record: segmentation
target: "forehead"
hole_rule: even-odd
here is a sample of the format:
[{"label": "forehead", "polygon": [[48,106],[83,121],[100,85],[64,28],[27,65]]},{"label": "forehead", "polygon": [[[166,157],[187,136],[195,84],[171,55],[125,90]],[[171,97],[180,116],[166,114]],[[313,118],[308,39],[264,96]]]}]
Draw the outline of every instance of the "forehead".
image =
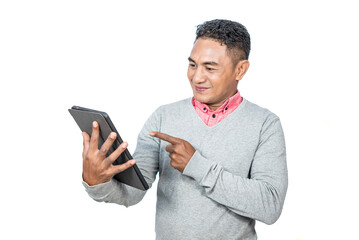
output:
[{"label": "forehead", "polygon": [[206,61],[214,61],[219,63],[223,62],[227,62],[230,58],[227,53],[227,46],[222,44],[215,40],[199,38],[196,41],[191,52],[191,54],[190,58],[197,62],[197,61],[201,62]]}]

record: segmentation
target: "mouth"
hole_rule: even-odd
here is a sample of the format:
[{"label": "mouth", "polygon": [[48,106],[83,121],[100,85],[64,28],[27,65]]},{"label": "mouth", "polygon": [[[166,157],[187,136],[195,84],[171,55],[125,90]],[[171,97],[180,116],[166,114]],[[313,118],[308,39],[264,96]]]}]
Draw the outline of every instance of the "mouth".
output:
[{"label": "mouth", "polygon": [[203,87],[199,87],[195,86],[195,89],[196,91],[201,93],[202,92],[206,91],[208,88]]}]

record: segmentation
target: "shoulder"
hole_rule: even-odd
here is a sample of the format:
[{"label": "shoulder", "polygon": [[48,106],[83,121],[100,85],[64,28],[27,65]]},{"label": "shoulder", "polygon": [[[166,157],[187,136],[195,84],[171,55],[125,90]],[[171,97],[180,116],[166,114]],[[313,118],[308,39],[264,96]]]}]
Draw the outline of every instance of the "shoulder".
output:
[{"label": "shoulder", "polygon": [[148,119],[147,122],[153,122],[160,123],[160,125],[163,121],[167,121],[175,119],[182,119],[187,115],[188,115],[190,111],[190,107],[192,103],[191,98],[187,98],[182,100],[171,103],[165,104],[158,107],[151,115]]},{"label": "shoulder", "polygon": [[263,122],[274,121],[279,120],[279,117],[274,113],[267,108],[260,106],[244,98],[243,99],[243,103],[245,104],[243,109],[244,113],[244,115],[250,119],[250,121],[258,121]]},{"label": "shoulder", "polygon": [[165,104],[157,108],[156,112],[161,115],[166,114],[172,114],[185,112],[189,109],[188,108],[192,103],[192,98],[187,98],[185,99],[171,103]]},{"label": "shoulder", "polygon": [[279,133],[283,135],[283,131],[281,122],[279,117],[274,113],[268,109],[264,107],[258,105],[250,101],[246,100],[245,103],[242,114],[243,118],[245,119],[243,123],[247,128],[251,128],[255,129],[260,132],[260,135],[265,135],[265,134],[269,135],[274,133],[279,134]]}]

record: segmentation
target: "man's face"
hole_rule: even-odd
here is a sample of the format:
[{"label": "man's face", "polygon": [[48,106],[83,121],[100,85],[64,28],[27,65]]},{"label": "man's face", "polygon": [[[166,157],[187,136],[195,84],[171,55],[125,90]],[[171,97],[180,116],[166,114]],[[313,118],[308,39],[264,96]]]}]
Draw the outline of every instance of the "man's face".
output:
[{"label": "man's face", "polygon": [[232,59],[227,53],[227,49],[226,45],[222,45],[218,42],[210,39],[205,39],[199,38],[195,43],[189,58],[189,63],[187,75],[191,85],[195,99],[208,105],[210,109],[215,110],[219,107],[230,97],[236,93],[237,89],[238,80],[236,79],[237,71],[233,66]]}]

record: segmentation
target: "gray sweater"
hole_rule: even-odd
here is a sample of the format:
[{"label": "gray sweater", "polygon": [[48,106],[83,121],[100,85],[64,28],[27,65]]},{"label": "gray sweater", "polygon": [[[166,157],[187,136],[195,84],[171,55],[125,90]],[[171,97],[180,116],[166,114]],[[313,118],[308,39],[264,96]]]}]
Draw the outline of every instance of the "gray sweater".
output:
[{"label": "gray sweater", "polygon": [[[255,219],[271,225],[280,217],[286,193],[288,183],[284,135],[279,118],[268,110],[260,107],[243,98],[242,102],[236,110],[223,120],[212,127],[208,127],[200,118],[193,107],[191,99],[187,99],[159,107],[147,121],[139,135],[136,149],[133,156],[150,187],[159,172],[159,178],[157,196],[156,223],[156,239],[166,240],[223,239],[257,239],[255,228]],[[89,195],[96,201],[112,202],[127,206],[134,205],[142,199],[146,192],[125,185],[114,180],[91,187],[83,183]],[[148,135],[152,131],[159,131],[186,140],[197,150],[187,165],[183,173],[171,167],[169,155],[164,149],[169,143]]]}]

